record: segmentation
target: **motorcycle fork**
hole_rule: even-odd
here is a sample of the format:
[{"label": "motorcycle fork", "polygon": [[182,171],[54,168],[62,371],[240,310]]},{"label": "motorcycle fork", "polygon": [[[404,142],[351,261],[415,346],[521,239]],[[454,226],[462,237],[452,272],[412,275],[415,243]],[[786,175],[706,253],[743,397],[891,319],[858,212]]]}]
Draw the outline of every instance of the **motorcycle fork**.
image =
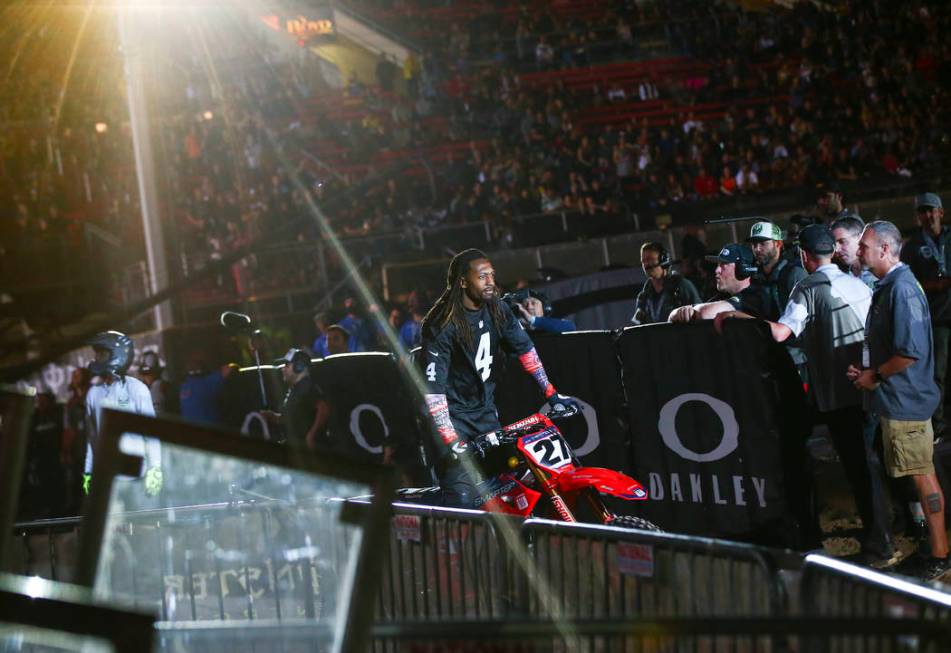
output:
[{"label": "motorcycle fork", "polygon": [[597,492],[591,488],[586,488],[583,492],[585,498],[591,506],[597,517],[602,523],[607,524],[614,520],[614,515],[610,512]]},{"label": "motorcycle fork", "polygon": [[577,522],[577,520],[569,508],[565,500],[558,491],[555,483],[547,474],[536,465],[530,463],[529,466],[536,479],[549,497],[556,512],[563,522]]}]

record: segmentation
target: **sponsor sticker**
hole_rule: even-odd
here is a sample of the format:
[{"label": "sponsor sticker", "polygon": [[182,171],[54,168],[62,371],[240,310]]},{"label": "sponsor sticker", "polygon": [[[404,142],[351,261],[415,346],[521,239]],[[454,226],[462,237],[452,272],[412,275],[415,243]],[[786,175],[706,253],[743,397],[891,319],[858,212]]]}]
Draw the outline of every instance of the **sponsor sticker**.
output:
[{"label": "sponsor sticker", "polygon": [[621,574],[634,576],[649,577],[654,576],[654,569],[653,546],[628,542],[618,542],[616,552],[618,568]]},{"label": "sponsor sticker", "polygon": [[393,529],[399,541],[404,541],[421,542],[421,520],[419,516],[415,515],[397,515],[392,518]]}]

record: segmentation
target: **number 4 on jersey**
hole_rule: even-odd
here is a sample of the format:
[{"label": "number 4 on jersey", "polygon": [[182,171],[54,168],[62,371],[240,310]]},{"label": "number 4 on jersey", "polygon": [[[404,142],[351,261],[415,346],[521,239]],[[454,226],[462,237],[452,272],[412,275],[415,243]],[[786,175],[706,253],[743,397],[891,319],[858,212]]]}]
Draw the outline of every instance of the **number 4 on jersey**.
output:
[{"label": "number 4 on jersey", "polygon": [[487,381],[491,374],[491,367],[493,360],[490,349],[491,345],[489,332],[486,332],[481,335],[474,362],[476,368],[481,374],[482,381]]},{"label": "number 4 on jersey", "polygon": [[428,382],[436,382],[436,366],[435,362],[430,362],[426,368],[425,371]]}]

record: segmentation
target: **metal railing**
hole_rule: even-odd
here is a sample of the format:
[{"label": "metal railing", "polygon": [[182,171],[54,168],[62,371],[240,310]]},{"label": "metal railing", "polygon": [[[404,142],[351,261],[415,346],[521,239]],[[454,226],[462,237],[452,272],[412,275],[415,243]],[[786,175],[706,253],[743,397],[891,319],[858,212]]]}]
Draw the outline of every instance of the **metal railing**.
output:
[{"label": "metal railing", "polygon": [[784,613],[784,598],[776,567],[762,548],[722,540],[586,524],[567,524],[533,518],[522,525],[522,534],[537,568],[547,579],[549,589],[543,601],[530,593],[528,604],[529,614],[548,615],[547,601],[554,599],[565,616],[574,619],[593,619],[626,616],[630,617],[777,616]]},{"label": "metal railing", "polygon": [[800,588],[800,607],[805,616],[821,615],[830,617],[883,619],[906,618],[922,619],[951,627],[951,594],[940,589],[854,565],[822,555],[808,555],[803,566]]},{"label": "metal railing", "polygon": [[468,619],[499,618],[511,612],[513,597],[506,552],[496,532],[495,521],[500,517],[479,511],[395,504],[390,540],[376,615],[378,621]]}]

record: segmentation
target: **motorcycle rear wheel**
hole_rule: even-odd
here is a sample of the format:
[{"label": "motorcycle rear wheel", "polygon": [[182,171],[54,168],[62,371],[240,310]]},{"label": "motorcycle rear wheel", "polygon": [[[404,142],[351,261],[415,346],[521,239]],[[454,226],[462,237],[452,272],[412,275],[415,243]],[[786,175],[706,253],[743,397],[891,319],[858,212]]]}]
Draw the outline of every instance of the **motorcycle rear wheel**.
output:
[{"label": "motorcycle rear wheel", "polygon": [[646,531],[663,532],[661,528],[648,520],[638,517],[626,515],[614,515],[613,518],[607,525]]}]

